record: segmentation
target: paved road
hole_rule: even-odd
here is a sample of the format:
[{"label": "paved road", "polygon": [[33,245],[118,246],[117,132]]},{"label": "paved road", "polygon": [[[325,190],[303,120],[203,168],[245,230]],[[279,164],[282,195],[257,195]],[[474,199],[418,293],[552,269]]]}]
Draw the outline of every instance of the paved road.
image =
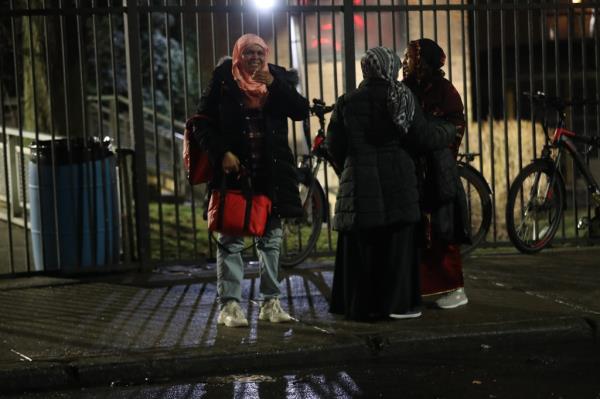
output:
[{"label": "paved road", "polygon": [[[109,386],[113,383],[138,383],[196,378],[209,375],[262,374],[274,368],[289,370],[307,366],[322,368],[336,363],[344,366],[330,372],[355,372],[345,366],[359,361],[361,365],[382,359],[400,359],[399,371],[416,362],[426,370],[438,361],[434,356],[431,364],[418,362],[422,353],[447,353],[448,366],[481,352],[482,345],[501,348],[490,341],[499,338],[509,345],[552,347],[570,341],[584,346],[597,341],[600,310],[600,248],[587,248],[583,250],[551,250],[534,257],[515,254],[470,258],[465,266],[466,287],[470,302],[467,306],[450,311],[435,309],[429,301],[421,319],[372,323],[352,323],[327,313],[332,272],[330,265],[309,265],[292,271],[283,280],[283,303],[298,320],[283,326],[258,322],[256,270],[248,270],[242,295],[250,300],[242,303],[250,322],[249,328],[233,329],[218,327],[214,269],[167,268],[148,274],[119,274],[90,278],[60,278],[42,277],[0,280],[0,392],[5,393],[36,389],[54,390],[72,387]],[[595,345],[576,353],[594,353]],[[464,344],[465,350],[455,351]]]}]

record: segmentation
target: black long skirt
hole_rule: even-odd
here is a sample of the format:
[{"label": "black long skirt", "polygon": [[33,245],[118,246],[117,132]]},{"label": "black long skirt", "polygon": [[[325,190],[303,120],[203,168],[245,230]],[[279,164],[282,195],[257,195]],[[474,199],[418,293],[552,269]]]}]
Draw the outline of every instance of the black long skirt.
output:
[{"label": "black long skirt", "polygon": [[348,232],[339,232],[338,237],[330,311],[337,314],[343,314],[348,320],[369,321],[388,318],[390,313],[399,314],[420,310],[421,302],[419,272],[419,251],[416,238],[417,224],[396,224],[395,225]]}]

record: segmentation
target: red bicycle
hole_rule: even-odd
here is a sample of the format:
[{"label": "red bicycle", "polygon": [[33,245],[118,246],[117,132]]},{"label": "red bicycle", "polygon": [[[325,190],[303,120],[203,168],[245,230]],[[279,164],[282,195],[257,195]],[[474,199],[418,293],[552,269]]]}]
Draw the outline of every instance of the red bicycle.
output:
[{"label": "red bicycle", "polygon": [[[575,105],[597,105],[597,100],[570,101],[551,96],[539,91],[535,94],[523,93],[532,99],[534,103],[542,105],[546,113],[549,108],[558,114],[557,126],[552,136],[548,134],[547,117],[542,124],[545,135],[545,143],[540,157],[522,169],[510,186],[506,209],[506,225],[510,239],[519,251],[529,254],[539,252],[550,244],[556,233],[566,206],[566,189],[561,166],[565,153],[571,155],[577,168],[585,180],[592,204],[595,208],[593,218],[587,223],[579,223],[579,229],[588,223],[591,235],[600,234],[600,187],[594,178],[583,156],[587,153],[600,146],[600,136],[580,136],[565,128],[565,108]],[[584,152],[578,151],[575,143],[583,143],[587,147]]]}]

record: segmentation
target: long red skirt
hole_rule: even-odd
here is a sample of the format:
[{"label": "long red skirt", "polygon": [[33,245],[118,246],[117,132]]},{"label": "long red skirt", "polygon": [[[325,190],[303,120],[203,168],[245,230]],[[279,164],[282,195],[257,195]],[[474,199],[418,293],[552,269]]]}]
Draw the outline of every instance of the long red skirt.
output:
[{"label": "long red skirt", "polygon": [[449,245],[441,242],[431,241],[431,246],[423,251],[420,267],[421,287],[421,295],[428,295],[437,294],[451,291],[464,286],[462,267],[462,262],[459,245]]}]

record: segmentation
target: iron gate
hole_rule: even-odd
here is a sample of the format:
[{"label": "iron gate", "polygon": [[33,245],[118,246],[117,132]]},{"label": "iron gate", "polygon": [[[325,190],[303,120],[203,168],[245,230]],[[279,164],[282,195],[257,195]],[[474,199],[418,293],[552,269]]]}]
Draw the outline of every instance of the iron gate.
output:
[{"label": "iron gate", "polygon": [[[506,190],[514,175],[538,153],[543,139],[541,129],[531,123],[532,106],[519,93],[539,90],[565,97],[596,97],[600,88],[600,55],[596,19],[600,5],[597,1],[411,0],[276,0],[270,1],[231,0],[121,1],[99,0],[11,0],[0,5],[0,118],[1,122],[0,243],[0,276],[38,271],[33,261],[28,180],[32,141],[85,138],[109,136],[118,152],[118,184],[120,260],[101,266],[102,270],[157,263],[194,262],[199,258],[214,256],[202,217],[204,206],[204,187],[190,187],[185,180],[180,161],[183,126],[220,58],[231,53],[233,43],[242,33],[259,33],[271,45],[272,62],[298,71],[301,79],[298,89],[308,98],[320,98],[331,104],[343,92],[354,87],[361,79],[358,63],[366,48],[385,44],[402,55],[408,41],[424,36],[437,40],[447,53],[446,77],[454,83],[462,97],[469,122],[462,149],[481,154],[476,165],[492,186],[495,212],[487,240],[489,245],[502,245],[507,241],[503,219]],[[566,216],[559,237],[568,242],[584,243],[588,240],[575,228],[579,216],[590,213],[589,200],[574,171],[569,177],[571,213]],[[572,110],[569,119],[572,128],[592,136],[600,126],[600,108],[591,106]],[[315,120],[308,123],[290,123],[290,145],[298,156],[308,151],[304,133],[317,128]],[[315,255],[334,253],[335,233],[326,225]],[[319,178],[327,188],[329,203],[334,203],[338,177],[327,167]],[[42,218],[58,214],[56,191],[52,207],[41,207]],[[587,158],[597,172],[600,168],[598,154],[590,153]],[[60,222],[54,220],[54,229],[60,229]]]}]

